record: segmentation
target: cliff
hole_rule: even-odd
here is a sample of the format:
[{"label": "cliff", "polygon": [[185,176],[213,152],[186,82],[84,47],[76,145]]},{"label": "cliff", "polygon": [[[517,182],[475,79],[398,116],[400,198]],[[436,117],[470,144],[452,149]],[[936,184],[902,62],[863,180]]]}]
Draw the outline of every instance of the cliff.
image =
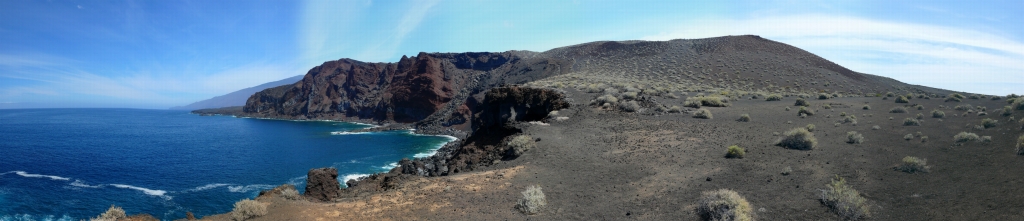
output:
[{"label": "cliff", "polygon": [[566,73],[570,64],[566,60],[533,58],[534,52],[509,51],[500,53],[421,53],[413,57],[403,57],[396,63],[369,63],[348,59],[329,61],[308,71],[301,81],[294,84],[269,89],[253,94],[242,110],[249,116],[294,119],[326,119],[371,121],[377,123],[409,123],[420,122],[425,126],[468,128],[473,106],[487,89],[504,84],[519,84],[534,80]]}]

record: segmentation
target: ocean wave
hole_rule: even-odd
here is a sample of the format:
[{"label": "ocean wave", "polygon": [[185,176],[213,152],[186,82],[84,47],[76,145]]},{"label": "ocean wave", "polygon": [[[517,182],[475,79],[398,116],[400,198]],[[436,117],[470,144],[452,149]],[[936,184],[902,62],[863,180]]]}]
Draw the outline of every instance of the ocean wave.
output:
[{"label": "ocean wave", "polygon": [[301,176],[299,177],[292,178],[286,183],[293,185],[293,186],[297,186],[303,182],[305,182],[307,176]]},{"label": "ocean wave", "polygon": [[357,132],[341,131],[337,131],[335,132],[330,132],[331,135],[355,135],[370,134],[374,132]]},{"label": "ocean wave", "polygon": [[40,215],[18,214],[13,215],[6,215],[0,216],[0,221],[72,221],[77,220],[65,215],[58,218],[54,215]]},{"label": "ocean wave", "polygon": [[49,175],[35,174],[31,174],[24,171],[11,171],[3,174],[14,173],[20,176],[30,178],[48,178],[54,180],[58,180],[67,181],[71,178],[67,178],[58,176]]},{"label": "ocean wave", "polygon": [[69,184],[69,185],[77,187],[88,188],[99,188],[105,186],[103,185],[89,185],[80,180],[76,179],[75,181]]},{"label": "ocean wave", "polygon": [[352,179],[359,180],[360,178],[367,177],[371,174],[349,174],[344,176],[340,179],[340,181],[341,185],[345,187],[347,187],[348,186],[344,183],[347,182],[349,180],[354,180]]},{"label": "ocean wave", "polygon": [[439,144],[428,151],[427,152],[419,153],[414,155],[414,158],[423,158],[430,157],[436,154],[438,150],[446,145],[451,142],[458,140],[456,137],[447,135],[423,135],[426,136],[435,136],[447,138],[448,140],[444,142]]},{"label": "ocean wave", "polygon": [[232,184],[216,183],[212,183],[214,184],[209,184],[182,191],[180,192],[186,193],[191,192],[195,192],[208,190],[220,187],[227,186],[231,185]]},{"label": "ocean wave", "polygon": [[249,192],[257,190],[262,190],[271,189],[275,187],[274,185],[260,184],[255,184],[251,185],[247,185],[243,186],[239,185],[235,186],[229,186],[228,188],[230,192],[243,193]]},{"label": "ocean wave", "polygon": [[151,189],[134,186],[122,184],[109,184],[112,186],[119,188],[129,189],[136,190],[140,191],[148,195],[162,197],[168,200],[172,199],[171,198],[170,196],[166,196],[167,191],[161,190],[153,190]]},{"label": "ocean wave", "polygon": [[394,168],[398,167],[398,163],[396,162],[380,167],[381,168],[385,170],[387,170],[389,171]]}]

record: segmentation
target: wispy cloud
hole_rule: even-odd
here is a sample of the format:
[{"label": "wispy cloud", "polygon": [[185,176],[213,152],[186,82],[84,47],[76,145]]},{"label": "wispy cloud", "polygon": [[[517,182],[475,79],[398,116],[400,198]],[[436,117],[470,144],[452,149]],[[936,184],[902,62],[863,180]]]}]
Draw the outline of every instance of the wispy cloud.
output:
[{"label": "wispy cloud", "polygon": [[741,20],[721,19],[698,19],[680,24],[671,31],[644,37],[645,40],[664,40],[680,38],[698,38],[730,35],[755,34],[802,48],[857,71],[891,77],[909,83],[971,92],[997,94],[1012,93],[1006,89],[996,89],[984,85],[992,83],[1012,84],[1024,89],[1024,43],[995,34],[961,27],[950,27],[874,20],[855,17],[822,15],[798,15],[792,16],[761,17]]},{"label": "wispy cloud", "polygon": [[398,49],[409,33],[416,29],[426,16],[431,9],[440,1],[436,0],[424,0],[422,1],[415,1],[404,14],[402,18],[396,26],[390,37],[385,40],[379,42],[373,47],[369,47],[362,52],[359,57],[378,61],[387,59],[393,57],[398,53]]},{"label": "wispy cloud", "polygon": [[180,73],[170,74],[145,72],[139,73],[104,73],[104,75],[82,70],[77,67],[56,62],[49,62],[45,59],[68,60],[48,55],[26,56],[21,55],[17,56],[0,54],[0,58],[9,57],[19,58],[14,62],[0,62],[0,79],[19,80],[21,84],[0,89],[0,100],[7,101],[38,102],[44,101],[51,102],[86,102],[112,104],[117,103],[127,106],[144,104],[148,107],[181,105],[268,82],[279,80],[302,72],[303,70],[284,65],[264,63],[252,63],[211,73],[202,73],[185,75]]}]

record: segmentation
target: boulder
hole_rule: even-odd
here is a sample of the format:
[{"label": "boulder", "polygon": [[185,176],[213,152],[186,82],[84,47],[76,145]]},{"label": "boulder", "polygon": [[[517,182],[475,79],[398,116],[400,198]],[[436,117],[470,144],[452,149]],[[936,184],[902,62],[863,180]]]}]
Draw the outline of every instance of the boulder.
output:
[{"label": "boulder", "polygon": [[305,193],[303,195],[309,198],[321,201],[330,201],[339,196],[341,186],[337,179],[338,173],[336,168],[318,168],[316,169],[311,169],[307,174],[307,185],[305,189]]}]

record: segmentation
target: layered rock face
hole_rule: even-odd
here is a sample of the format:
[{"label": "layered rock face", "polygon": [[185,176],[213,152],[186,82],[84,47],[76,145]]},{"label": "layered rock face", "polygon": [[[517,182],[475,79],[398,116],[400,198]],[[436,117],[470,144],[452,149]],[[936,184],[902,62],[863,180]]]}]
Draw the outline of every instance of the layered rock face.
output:
[{"label": "layered rock face", "polygon": [[535,59],[529,58],[536,53],[511,51],[500,53],[421,53],[414,57],[403,57],[398,63],[367,63],[349,59],[326,62],[310,70],[300,82],[259,92],[250,97],[242,111],[252,116],[297,119],[340,119],[345,120],[358,119],[382,122],[412,123],[428,119],[449,126],[468,123],[472,107],[465,104],[474,95],[501,84],[523,83],[530,80],[560,74],[568,71],[569,62],[555,59]]},{"label": "layered rock face", "polygon": [[337,180],[338,174],[336,168],[319,168],[310,170],[307,175],[307,185],[305,189],[304,196],[313,199],[321,201],[329,201],[339,196],[340,190],[340,184]]}]

